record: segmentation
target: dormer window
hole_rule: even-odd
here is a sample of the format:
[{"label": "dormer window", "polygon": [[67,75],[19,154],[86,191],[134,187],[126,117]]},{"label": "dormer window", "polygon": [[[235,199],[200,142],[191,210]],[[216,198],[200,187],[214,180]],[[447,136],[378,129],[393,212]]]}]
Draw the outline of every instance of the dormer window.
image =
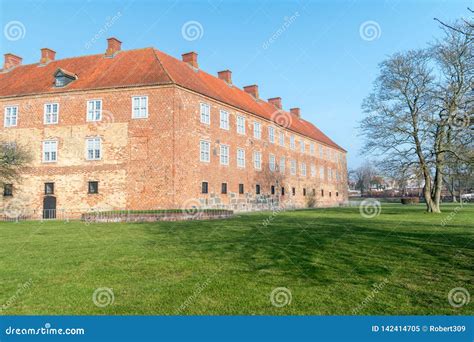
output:
[{"label": "dormer window", "polygon": [[55,79],[55,87],[63,87],[67,85],[71,82],[77,79],[77,75],[74,74],[67,71],[63,69],[58,69],[55,73],[54,75]]}]

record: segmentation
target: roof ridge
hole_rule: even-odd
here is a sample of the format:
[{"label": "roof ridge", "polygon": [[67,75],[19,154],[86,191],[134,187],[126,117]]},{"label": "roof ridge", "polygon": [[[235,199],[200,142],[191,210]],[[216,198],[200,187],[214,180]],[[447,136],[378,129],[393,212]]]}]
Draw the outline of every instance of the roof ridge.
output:
[{"label": "roof ridge", "polygon": [[163,64],[160,59],[156,52],[158,50],[155,48],[153,48],[153,53],[156,59],[163,69],[165,73],[173,84],[176,84],[175,80],[172,78],[168,71]]},{"label": "roof ridge", "polygon": [[[144,47],[136,49],[121,50],[112,59],[104,54],[95,54],[58,59],[45,64],[37,63],[21,65],[5,73],[0,73],[0,79],[4,85],[0,90],[0,98],[14,96],[58,93],[65,90],[51,88],[50,77],[54,70],[61,69],[79,75],[79,79],[70,85],[69,90],[88,90],[139,86],[166,85],[173,84],[201,95],[278,124],[276,118],[277,112],[284,114],[287,118],[289,130],[306,137],[343,151],[346,151],[337,144],[312,123],[300,117],[261,98],[255,98],[244,89],[235,84],[230,85],[213,73],[197,68],[192,68],[185,62],[154,47]],[[18,77],[22,72],[28,81]]]},{"label": "roof ridge", "polygon": [[[88,57],[105,56],[105,53],[97,53],[95,54],[83,55],[79,56],[75,56],[67,57],[60,59],[56,59],[52,60],[47,63],[48,64],[61,61],[65,61],[73,59],[84,58]],[[150,49],[154,49],[154,47],[144,47],[142,48],[133,49],[125,50],[120,50],[119,53],[124,52],[138,51],[143,50]],[[28,66],[39,65],[43,66],[45,65],[39,62],[34,62],[36,63],[23,64],[16,66],[20,68],[24,66]]]}]

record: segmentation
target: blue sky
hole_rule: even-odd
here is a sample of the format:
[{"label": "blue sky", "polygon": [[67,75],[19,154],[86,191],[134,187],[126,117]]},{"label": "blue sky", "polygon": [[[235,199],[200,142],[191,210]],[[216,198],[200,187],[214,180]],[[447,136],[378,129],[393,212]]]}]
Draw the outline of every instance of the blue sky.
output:
[{"label": "blue sky", "polygon": [[0,48],[1,53],[11,52],[22,56],[25,64],[38,62],[41,47],[48,47],[57,51],[57,59],[79,55],[101,53],[105,51],[107,37],[115,36],[123,42],[123,50],[153,46],[176,57],[187,51],[198,51],[200,68],[214,74],[227,68],[233,71],[233,82],[240,87],[251,84],[258,84],[261,98],[282,97],[284,108],[300,107],[302,116],[314,123],[339,144],[348,150],[349,168],[356,167],[366,157],[360,156],[362,139],[358,134],[357,126],[362,117],[361,102],[368,93],[377,74],[377,65],[387,56],[399,50],[423,47],[440,34],[439,25],[434,21],[434,17],[449,21],[467,14],[467,6],[473,6],[473,2],[464,0],[424,1],[355,1],[225,1],[221,0],[177,1],[128,0],[116,1],[96,0],[10,1],[0,0],[0,20],[2,29]]}]

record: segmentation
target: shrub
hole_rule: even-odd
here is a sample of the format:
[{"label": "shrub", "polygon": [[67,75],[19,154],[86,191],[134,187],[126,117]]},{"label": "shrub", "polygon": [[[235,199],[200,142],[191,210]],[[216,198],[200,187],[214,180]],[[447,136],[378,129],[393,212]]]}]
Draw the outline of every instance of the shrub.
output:
[{"label": "shrub", "polygon": [[401,203],[404,205],[409,205],[418,204],[419,202],[419,198],[417,197],[404,197],[406,198],[401,198]]}]

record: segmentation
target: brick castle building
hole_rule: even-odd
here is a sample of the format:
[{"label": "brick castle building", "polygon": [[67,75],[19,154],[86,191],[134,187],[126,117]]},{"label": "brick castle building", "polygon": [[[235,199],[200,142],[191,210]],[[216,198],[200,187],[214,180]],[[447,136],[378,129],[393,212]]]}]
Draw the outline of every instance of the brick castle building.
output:
[{"label": "brick castle building", "polygon": [[133,210],[201,207],[240,210],[253,210],[279,204],[296,207],[337,205],[347,199],[347,181],[346,152],[312,124],[301,118],[299,107],[283,111],[281,98],[260,99],[257,85],[246,86],[242,90],[233,84],[230,70],[220,71],[216,77],[199,69],[197,53],[183,53],[181,61],[151,47],[122,52],[120,40],[109,38],[106,53],[56,60],[54,50],[42,48],[39,63],[22,65],[22,58],[6,53],[3,68],[0,72],[0,101],[5,117],[0,139],[2,143],[15,143],[29,149],[33,160],[22,170],[22,177],[13,184],[4,184],[3,206],[6,210],[19,209],[25,215],[43,213],[43,209],[76,211],[124,209]]}]

